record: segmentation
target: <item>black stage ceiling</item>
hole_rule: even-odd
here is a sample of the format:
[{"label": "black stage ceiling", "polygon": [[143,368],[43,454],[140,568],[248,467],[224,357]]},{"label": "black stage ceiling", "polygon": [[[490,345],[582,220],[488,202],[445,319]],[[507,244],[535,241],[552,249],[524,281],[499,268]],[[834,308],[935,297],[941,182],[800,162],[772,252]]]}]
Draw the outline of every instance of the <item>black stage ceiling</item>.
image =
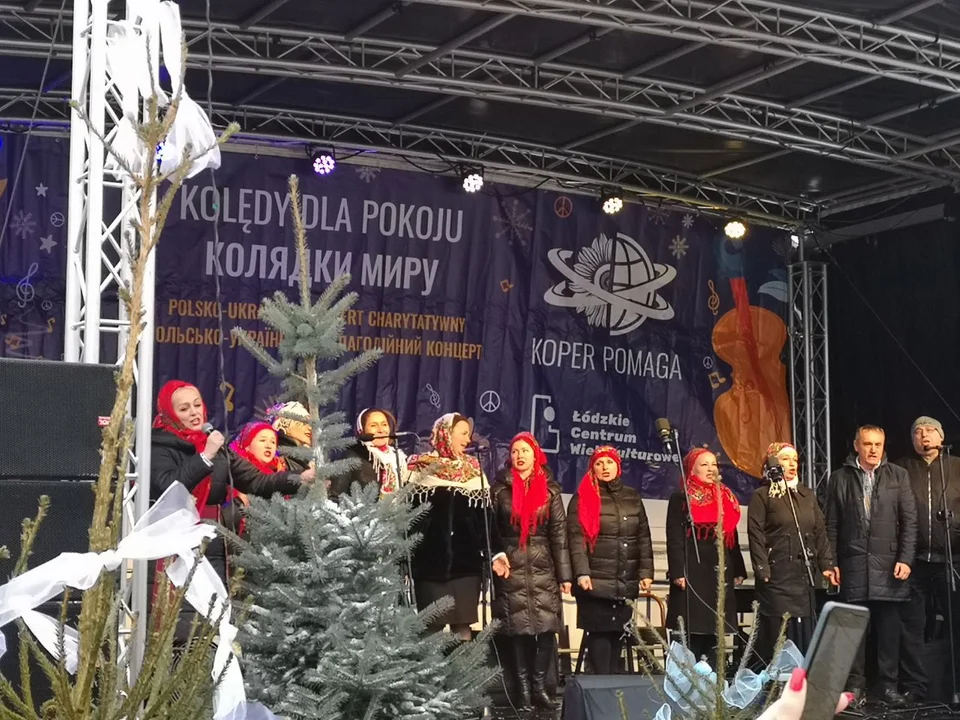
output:
[{"label": "black stage ceiling", "polygon": [[[215,124],[238,120],[248,141],[332,145],[342,154],[375,150],[444,169],[469,160],[485,163],[488,172],[520,182],[596,192],[612,184],[649,203],[670,202],[729,212],[776,224],[815,223],[831,214],[958,183],[960,166],[960,4],[954,0],[735,0],[210,0],[208,25],[204,1],[180,2],[190,53],[187,88],[201,104],[207,99],[207,70],[212,69]],[[39,117],[63,121],[69,92],[73,0],[58,24],[62,0],[27,0],[23,3],[0,2],[0,118],[15,121],[30,118],[49,48],[54,49]],[[125,3],[113,0],[111,10],[122,14]]]}]

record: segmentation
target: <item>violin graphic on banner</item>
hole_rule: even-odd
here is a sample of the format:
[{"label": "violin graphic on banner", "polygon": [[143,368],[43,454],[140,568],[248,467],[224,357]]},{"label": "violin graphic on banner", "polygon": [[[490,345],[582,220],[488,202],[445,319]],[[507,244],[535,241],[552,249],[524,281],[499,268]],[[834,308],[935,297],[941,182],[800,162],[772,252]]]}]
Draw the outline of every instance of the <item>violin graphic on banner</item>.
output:
[{"label": "violin graphic on banner", "polygon": [[717,357],[730,366],[729,383],[716,399],[714,406],[714,420],[719,439],[724,451],[737,468],[757,478],[761,477],[765,450],[772,441],[791,441],[790,407],[787,387],[786,368],[780,357],[787,338],[787,328],[781,316],[767,309],[751,305],[739,246],[731,243],[721,234],[718,240],[718,286],[729,285],[734,307],[721,315],[714,328],[712,342]]}]

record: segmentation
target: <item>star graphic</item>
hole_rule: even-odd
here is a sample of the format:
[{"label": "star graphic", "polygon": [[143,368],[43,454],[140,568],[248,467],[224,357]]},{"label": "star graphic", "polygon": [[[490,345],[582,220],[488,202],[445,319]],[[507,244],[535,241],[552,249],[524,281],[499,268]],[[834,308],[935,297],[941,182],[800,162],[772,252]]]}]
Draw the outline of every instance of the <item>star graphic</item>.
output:
[{"label": "star graphic", "polygon": [[50,255],[52,250],[58,243],[54,240],[53,241],[52,235],[41,236],[40,250],[45,251]]},{"label": "star graphic", "polygon": [[42,183],[35,187],[36,193],[38,197],[41,196],[46,197],[47,193],[48,187]]}]

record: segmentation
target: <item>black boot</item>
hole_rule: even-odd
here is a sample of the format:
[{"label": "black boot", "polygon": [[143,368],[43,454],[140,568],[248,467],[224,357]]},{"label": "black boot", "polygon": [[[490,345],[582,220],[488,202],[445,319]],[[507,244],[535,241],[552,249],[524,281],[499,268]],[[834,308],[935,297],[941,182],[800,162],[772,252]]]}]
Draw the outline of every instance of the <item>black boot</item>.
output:
[{"label": "black boot", "polygon": [[528,637],[520,635],[509,638],[509,644],[512,656],[511,669],[514,687],[514,696],[513,701],[517,709],[526,709],[531,707],[531,690],[530,667],[528,659]]},{"label": "black boot", "polygon": [[554,709],[554,701],[553,694],[547,689],[547,677],[555,658],[554,638],[552,633],[544,633],[536,636],[536,651],[532,676],[532,687],[531,698],[535,707],[549,709]]}]

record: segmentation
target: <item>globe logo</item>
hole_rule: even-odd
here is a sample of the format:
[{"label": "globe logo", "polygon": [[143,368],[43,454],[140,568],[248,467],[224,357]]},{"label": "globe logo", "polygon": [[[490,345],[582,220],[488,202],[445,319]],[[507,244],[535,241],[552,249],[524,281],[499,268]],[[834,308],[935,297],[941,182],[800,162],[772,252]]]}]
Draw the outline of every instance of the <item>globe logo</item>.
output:
[{"label": "globe logo", "polygon": [[543,298],[549,305],[572,308],[585,315],[590,325],[598,327],[607,327],[612,335],[622,335],[634,331],[647,319],[668,320],[674,318],[674,309],[659,293],[660,289],[672,281],[677,275],[674,267],[652,262],[637,241],[621,232],[611,239],[602,233],[589,246],[579,250],[575,263],[569,264],[574,251],[553,249],[548,252],[548,260],[565,279],[546,291]]}]

